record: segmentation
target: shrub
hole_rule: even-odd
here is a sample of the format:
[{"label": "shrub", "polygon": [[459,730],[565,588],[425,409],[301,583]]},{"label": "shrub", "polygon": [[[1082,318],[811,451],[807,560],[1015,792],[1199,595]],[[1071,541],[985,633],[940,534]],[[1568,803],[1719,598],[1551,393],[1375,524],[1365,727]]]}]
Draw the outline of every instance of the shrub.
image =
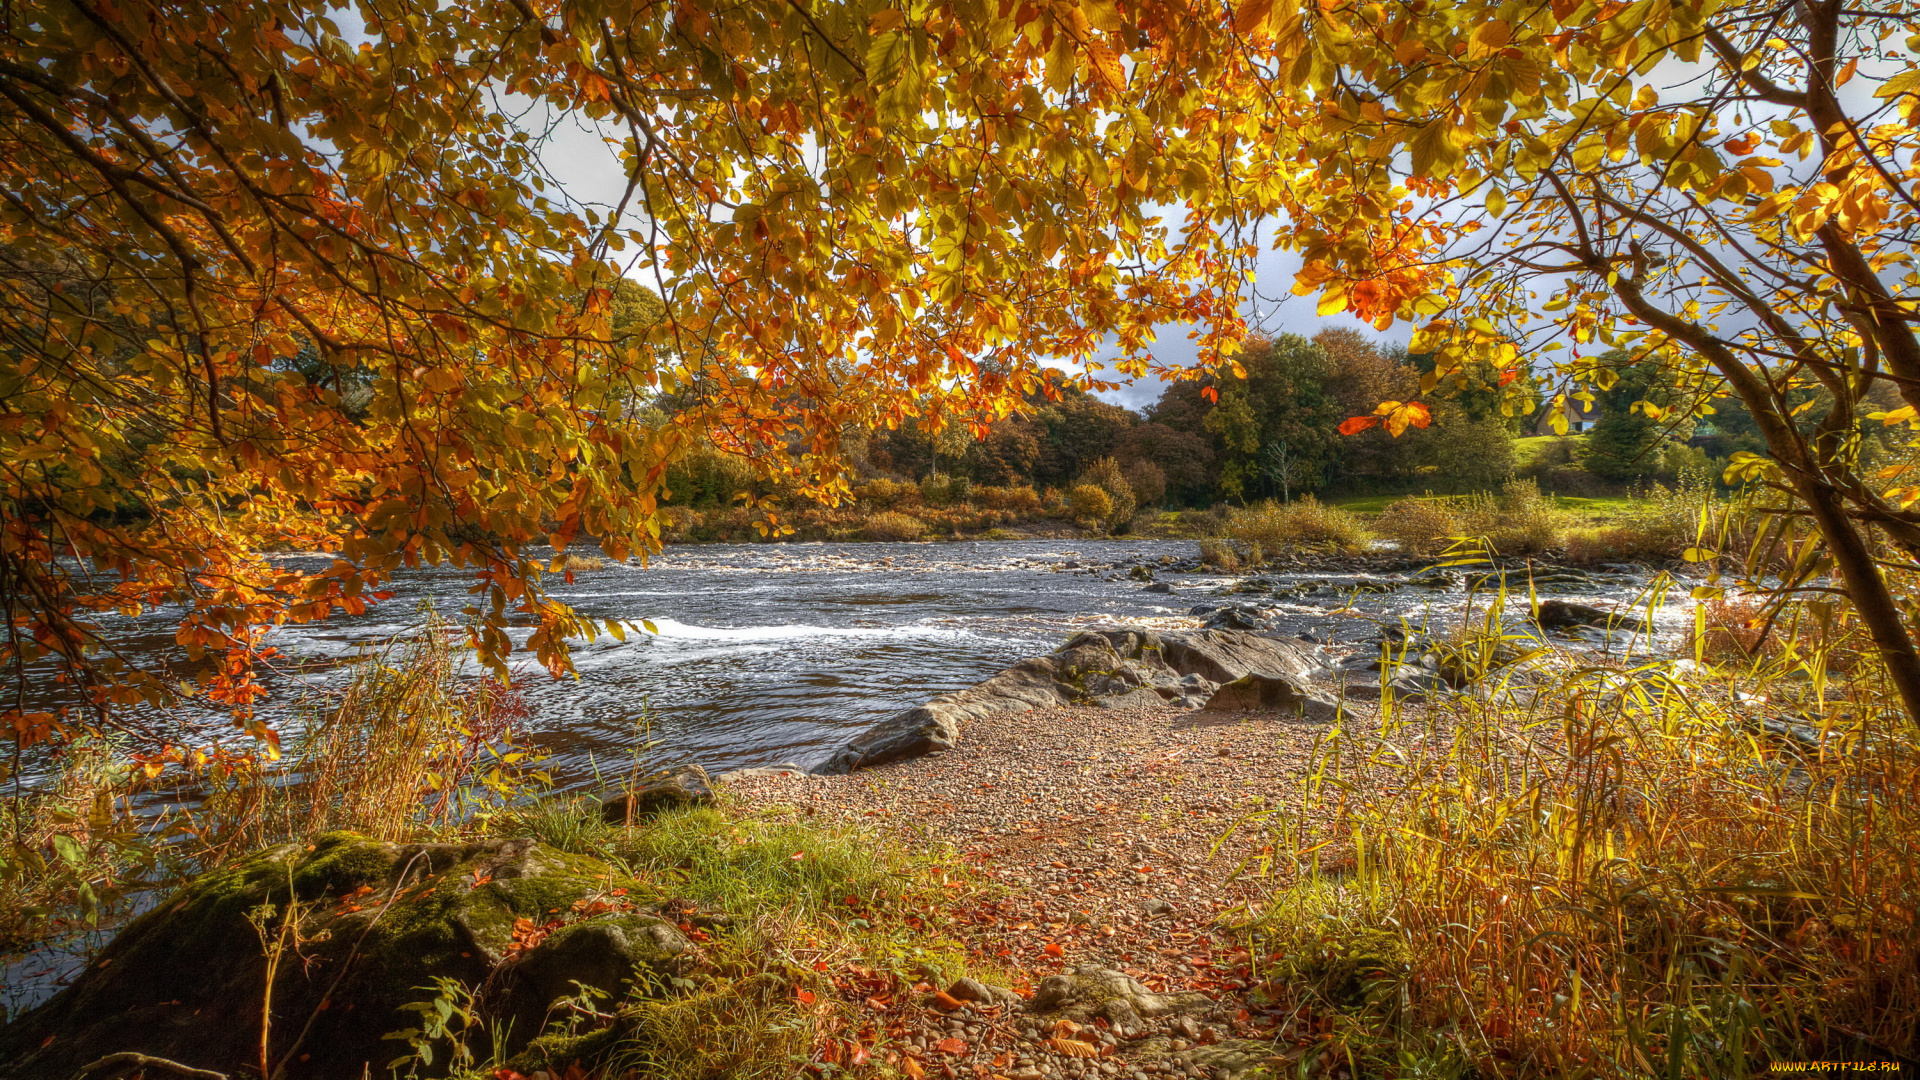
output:
[{"label": "shrub", "polygon": [[1638,496],[1618,524],[1569,537],[1567,548],[1570,560],[1581,562],[1645,560],[1678,558],[1701,538],[1702,516],[1706,515],[1706,538],[1714,537],[1718,523],[1714,517],[1714,498],[1710,484],[1699,478],[1685,477],[1674,489],[1656,484]]},{"label": "shrub", "polygon": [[971,490],[970,481],[965,477],[935,474],[924,479],[918,487],[922,499],[928,506],[945,507],[966,500]]},{"label": "shrub", "polygon": [[1232,513],[1226,530],[1229,537],[1250,544],[1257,544],[1271,554],[1303,545],[1328,545],[1351,553],[1365,550],[1373,538],[1358,516],[1342,509],[1325,505],[1309,495],[1287,504],[1279,504],[1270,500]]},{"label": "shrub", "polygon": [[974,498],[988,508],[1009,512],[1021,516],[1034,516],[1040,514],[1045,506],[1040,495],[1032,486],[1000,487],[985,486],[975,489]]},{"label": "shrub", "polygon": [[607,564],[606,559],[600,556],[575,554],[569,553],[556,560],[558,564],[557,569],[562,572],[570,574],[604,569]]},{"label": "shrub", "polygon": [[917,497],[919,489],[913,485],[885,477],[879,477],[857,487],[854,493],[857,499],[863,504],[880,509],[890,509],[901,503],[911,493]]},{"label": "shrub", "polygon": [[1112,497],[1102,488],[1093,484],[1081,484],[1072,489],[1069,495],[1072,519],[1087,528],[1096,528],[1107,524],[1116,515]]},{"label": "shrub", "polygon": [[888,511],[871,516],[861,525],[860,534],[863,539],[870,541],[917,541],[925,538],[930,529],[926,522],[915,516],[895,511]]},{"label": "shrub", "polygon": [[1240,559],[1230,544],[1222,540],[1207,539],[1199,542],[1199,556],[1202,564],[1226,571],[1238,570],[1240,566]]},{"label": "shrub", "polygon": [[1450,538],[1461,534],[1461,524],[1450,511],[1445,500],[1426,498],[1406,498],[1387,505],[1373,524],[1374,530],[1384,537],[1395,542],[1405,553],[1430,556],[1446,549]]},{"label": "shrub", "polygon": [[[1095,461],[1076,482],[1076,498],[1078,488],[1091,485],[1098,487],[1108,495],[1110,507],[1101,522],[1112,529],[1131,521],[1138,504],[1135,494],[1115,460],[1108,456]],[[1081,517],[1076,510],[1076,518]]]},{"label": "shrub", "polygon": [[1471,497],[1458,508],[1460,524],[1466,535],[1484,538],[1496,553],[1506,555],[1539,553],[1561,545],[1562,538],[1559,523],[1560,517],[1551,500],[1542,494],[1533,479],[1517,479],[1507,482],[1500,496],[1480,495]]}]

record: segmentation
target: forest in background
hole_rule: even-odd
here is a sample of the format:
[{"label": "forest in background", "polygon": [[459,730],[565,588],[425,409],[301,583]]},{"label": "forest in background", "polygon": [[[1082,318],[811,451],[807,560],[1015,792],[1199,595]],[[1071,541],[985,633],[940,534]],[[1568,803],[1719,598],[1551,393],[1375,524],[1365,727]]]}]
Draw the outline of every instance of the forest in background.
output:
[{"label": "forest in background", "polygon": [[[1753,415],[1736,398],[1716,397],[1697,421],[1683,389],[1663,384],[1660,371],[1617,350],[1609,356],[1617,381],[1581,404],[1586,430],[1566,435],[1538,434],[1552,405],[1530,370],[1505,377],[1489,365],[1470,366],[1440,381],[1430,398],[1429,423],[1393,435],[1383,426],[1343,432],[1342,424],[1383,401],[1413,399],[1433,362],[1398,345],[1380,346],[1351,329],[1333,328],[1309,338],[1287,333],[1252,339],[1239,359],[1245,378],[1230,373],[1168,383],[1156,402],[1137,412],[1070,385],[1051,384],[1025,398],[1031,414],[1005,418],[979,431],[961,424],[933,425],[911,416],[891,428],[847,427],[839,438],[850,476],[847,497],[837,508],[797,497],[792,485],[758,479],[750,462],[706,444],[667,470],[663,538],[682,541],[750,539],[759,519],[740,504],[785,506],[788,526],[804,539],[906,540],[991,529],[1047,517],[1099,531],[1127,532],[1140,512],[1235,508],[1308,496],[1330,502],[1373,496],[1447,497],[1494,493],[1521,479],[1543,495],[1593,499],[1687,487],[1726,494],[1734,485],[1726,471],[1735,454],[1767,455]],[[1861,457],[1871,467],[1894,455],[1876,424],[1860,424]],[[662,421],[681,404],[679,395],[662,395],[655,404]],[[1669,409],[1663,420],[1643,410],[1648,400]]]}]

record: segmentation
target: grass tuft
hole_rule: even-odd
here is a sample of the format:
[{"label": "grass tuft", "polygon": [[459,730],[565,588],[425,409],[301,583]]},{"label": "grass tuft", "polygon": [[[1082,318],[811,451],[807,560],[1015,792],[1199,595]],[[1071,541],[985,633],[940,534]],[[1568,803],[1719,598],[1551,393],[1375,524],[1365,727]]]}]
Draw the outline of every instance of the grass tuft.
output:
[{"label": "grass tuft", "polygon": [[1269,554],[1305,547],[1328,547],[1349,553],[1359,553],[1370,548],[1373,537],[1357,514],[1319,502],[1314,496],[1308,495],[1285,504],[1269,501],[1232,512],[1226,526],[1226,536],[1248,546],[1256,545]]}]

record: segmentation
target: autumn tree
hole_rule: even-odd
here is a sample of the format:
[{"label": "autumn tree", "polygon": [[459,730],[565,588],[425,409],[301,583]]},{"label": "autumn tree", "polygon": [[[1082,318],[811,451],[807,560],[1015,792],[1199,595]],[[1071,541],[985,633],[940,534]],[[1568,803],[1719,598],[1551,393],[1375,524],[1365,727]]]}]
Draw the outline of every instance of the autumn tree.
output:
[{"label": "autumn tree", "polygon": [[[1572,395],[1612,386],[1615,375],[1599,356],[1614,347],[1661,368],[1675,404],[1637,403],[1654,420],[1674,409],[1708,416],[1714,396],[1737,397],[1756,422],[1769,455],[1737,457],[1733,470],[1777,491],[1776,529],[1804,521],[1818,542],[1801,545],[1789,586],[1836,574],[1877,646],[1910,714],[1920,717],[1920,654],[1884,572],[1920,562],[1920,487],[1911,475],[1875,476],[1859,464],[1860,420],[1913,425],[1920,402],[1919,278],[1910,253],[1920,219],[1920,77],[1910,2],[1622,2],[1333,3],[1310,5],[1248,0],[1234,19],[1242,49],[1265,60],[1262,101],[1313,102],[1266,113],[1278,149],[1263,166],[1249,158],[1247,187],[1275,191],[1274,212],[1285,215],[1280,241],[1305,257],[1297,290],[1319,295],[1322,313],[1348,309],[1378,325],[1404,318],[1420,327],[1410,347],[1437,357],[1426,390],[1475,360],[1511,372],[1521,357],[1571,345],[1558,367]],[[1878,387],[1896,389],[1901,409],[1871,408]],[[1821,391],[1813,413],[1794,416],[1809,390]]]},{"label": "autumn tree", "polygon": [[[1076,363],[1117,344],[1125,372],[1145,372],[1151,327],[1193,321],[1210,356],[1241,335],[1237,286],[1247,247],[1224,211],[1186,197],[1212,190],[1230,119],[1209,104],[1209,82],[1241,64],[1215,49],[1218,25],[1176,5],[1017,7],[976,0],[911,8],[817,0],[580,4],[543,0],[443,5],[57,0],[8,9],[0,44],[0,583],[12,687],[3,724],[22,745],[123,716],[123,705],[175,700],[178,674],[118,649],[114,619],[159,606],[179,611],[178,646],[214,663],[198,686],[247,721],[265,628],[363,608],[401,566],[453,563],[475,575],[474,640],[490,663],[504,664],[510,618],[536,624],[526,649],[561,669],[569,636],[594,629],[540,591],[550,554],[591,538],[620,558],[657,545],[656,501],[669,467],[699,446],[827,499],[845,491],[837,434],[914,419],[984,430],[1057,380],[1042,361]],[[606,137],[626,180],[610,205],[584,205],[554,180],[542,135],[558,117]],[[622,279],[648,284],[659,310],[625,318]],[[325,550],[331,567],[299,571],[260,552]],[[26,689],[56,676],[64,689],[30,698]],[[779,529],[779,507],[760,504],[762,523]],[[648,411],[662,392],[682,407]],[[1166,206],[1194,206],[1174,227]]]}]

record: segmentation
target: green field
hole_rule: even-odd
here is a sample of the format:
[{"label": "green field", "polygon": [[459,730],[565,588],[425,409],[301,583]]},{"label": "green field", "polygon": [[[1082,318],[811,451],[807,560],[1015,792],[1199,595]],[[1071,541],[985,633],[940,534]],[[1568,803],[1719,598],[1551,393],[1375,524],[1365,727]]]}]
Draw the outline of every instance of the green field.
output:
[{"label": "green field", "polygon": [[1589,438],[1588,434],[1576,434],[1564,436],[1549,435],[1524,437],[1514,440],[1515,463],[1517,468],[1523,468],[1536,462],[1547,449],[1557,443],[1567,443],[1572,449],[1572,456],[1577,462]]}]

